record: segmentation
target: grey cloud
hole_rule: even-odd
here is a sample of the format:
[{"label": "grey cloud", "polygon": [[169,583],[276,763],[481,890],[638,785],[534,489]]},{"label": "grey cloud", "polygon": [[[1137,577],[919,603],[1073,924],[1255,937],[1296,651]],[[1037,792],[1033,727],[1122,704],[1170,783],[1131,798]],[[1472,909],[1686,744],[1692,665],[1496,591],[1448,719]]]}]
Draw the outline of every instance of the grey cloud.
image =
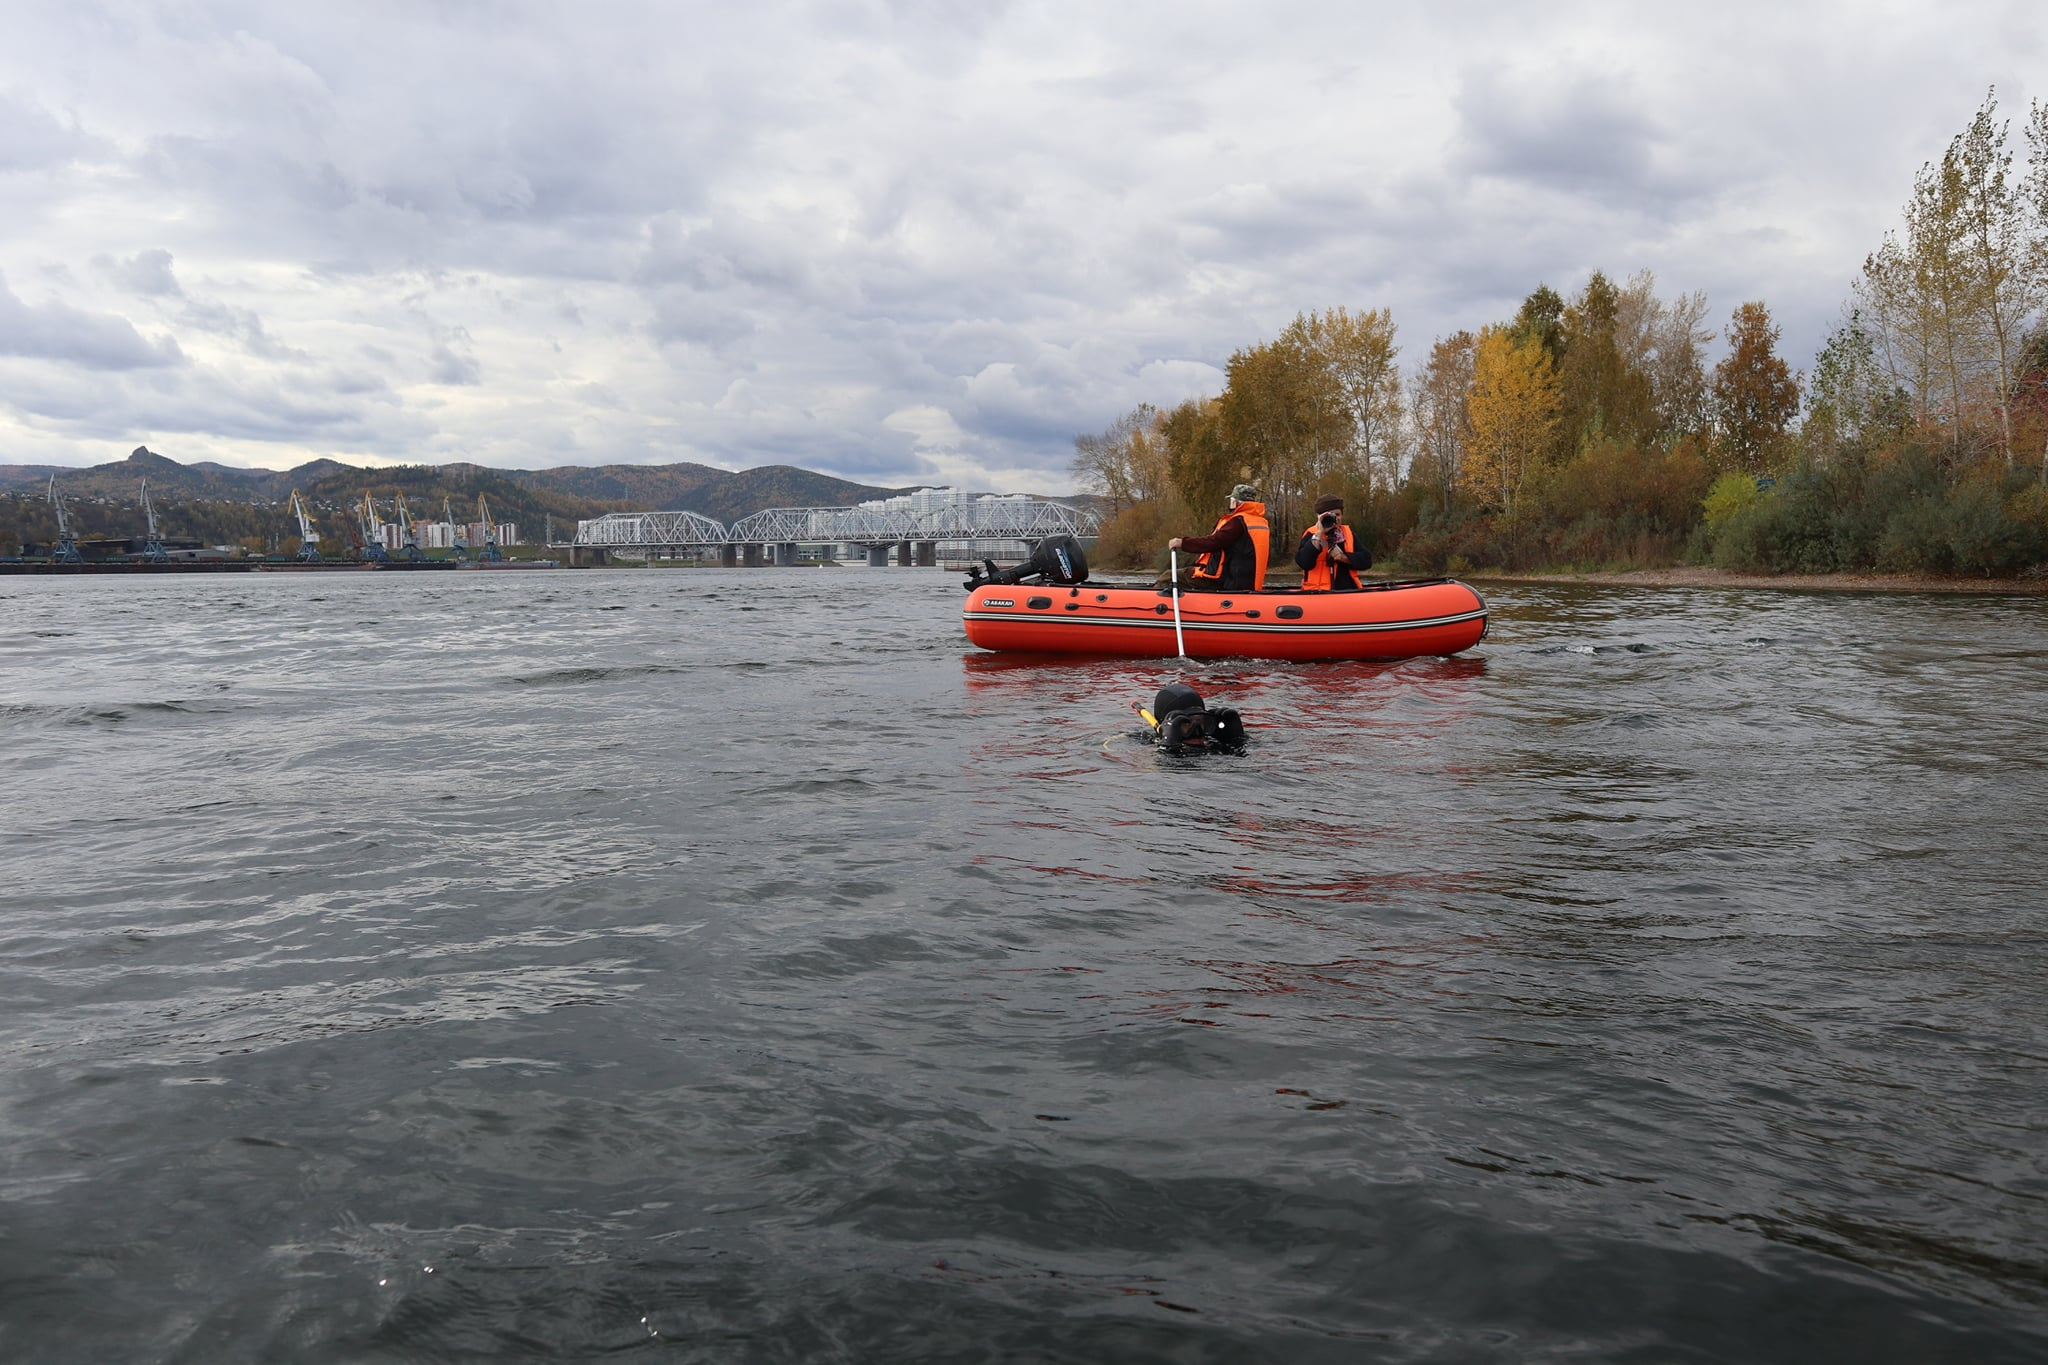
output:
[{"label": "grey cloud", "polygon": [[[1926,158],[1995,79],[2024,105],[2012,59],[1968,27],[1930,18],[1960,76],[1926,72],[1921,41],[1885,33],[1847,76],[1787,56],[1836,21],[1772,10],[1773,42],[1729,39],[1727,18],[1606,9],[1380,16],[1310,4],[1282,25],[1199,3],[1168,25],[1143,12],[920,0],[682,8],[639,0],[594,9],[371,2],[368,11],[204,0],[178,9],[32,6],[0,63],[0,172],[0,238],[0,255],[36,303],[0,291],[0,349],[52,358],[12,364],[22,412],[74,402],[85,433],[97,404],[129,418],[159,408],[250,441],[369,443],[400,459],[487,448],[495,460],[702,458],[735,466],[779,460],[892,483],[944,466],[1063,469],[1074,431],[1097,430],[1128,407],[1218,391],[1224,359],[1309,308],[1391,306],[1411,364],[1435,335],[1502,317],[1540,280],[1570,294],[1592,269],[1655,268],[1665,289],[1709,287],[1718,318],[1740,297],[1808,298],[1825,320]],[[189,363],[120,314],[173,323],[198,357]],[[944,411],[921,444],[890,417],[923,406]],[[221,341],[239,348],[236,383],[201,364]],[[1866,165],[1896,178],[1866,204]],[[1879,99],[1913,78],[1914,102]],[[422,381],[459,386],[419,399]]]},{"label": "grey cloud", "polygon": [[36,307],[16,297],[0,274],[0,354],[40,358],[100,370],[121,370],[180,365],[184,359],[175,341],[167,336],[154,341],[146,340],[127,319],[115,315],[88,313],[57,300]]},{"label": "grey cloud", "polygon": [[179,299],[184,301],[176,316],[180,326],[232,338],[253,355],[266,359],[305,362],[312,360],[307,353],[288,346],[269,335],[261,318],[254,310],[188,295],[175,276],[172,253],[162,248],[150,248],[125,258],[100,257],[95,262],[119,288],[143,297]]},{"label": "grey cloud", "polygon": [[51,377],[0,369],[0,401],[92,442],[119,442],[135,431],[151,430],[285,444],[317,442],[373,453],[411,447],[432,434],[421,422],[391,406],[387,394],[350,392],[326,382],[329,376],[309,375],[288,383],[234,376],[193,367],[171,374],[162,370],[89,374],[74,370]]},{"label": "grey cloud", "polygon": [[431,353],[430,380],[437,384],[456,386],[474,386],[482,383],[481,365],[473,355],[459,352],[444,342],[435,344]]},{"label": "grey cloud", "polygon": [[250,309],[210,300],[192,299],[180,313],[178,318],[183,325],[232,338],[252,355],[269,360],[309,363],[313,358],[309,353],[285,344],[269,334],[260,316]]},{"label": "grey cloud", "polygon": [[103,156],[109,151],[104,143],[73,126],[66,126],[40,107],[0,91],[0,172],[21,172],[47,170],[81,158]]},{"label": "grey cloud", "polygon": [[1495,69],[1469,70],[1455,101],[1458,120],[1453,157],[1464,170],[1562,193],[1591,195],[1641,209],[1695,195],[1702,187],[1660,168],[1660,154],[1670,138],[1653,113],[1650,101],[1622,81],[1558,69],[1535,75]]},{"label": "grey cloud", "polygon": [[183,292],[174,274],[172,253],[162,248],[151,248],[124,259],[101,257],[98,262],[116,284],[132,293],[145,296],[179,296]]}]

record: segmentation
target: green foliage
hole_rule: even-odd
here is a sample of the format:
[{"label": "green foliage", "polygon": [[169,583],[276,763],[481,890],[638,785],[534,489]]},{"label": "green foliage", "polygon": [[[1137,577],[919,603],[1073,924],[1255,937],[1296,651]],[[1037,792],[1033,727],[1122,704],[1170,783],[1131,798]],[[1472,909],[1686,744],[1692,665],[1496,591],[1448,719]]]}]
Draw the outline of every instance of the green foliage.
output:
[{"label": "green foliage", "polygon": [[1703,504],[1707,526],[1717,526],[1735,515],[1755,506],[1763,496],[1757,480],[1750,475],[1730,473],[1719,476],[1710,487]]},{"label": "green foliage", "polygon": [[1228,489],[1254,472],[1237,464],[1226,438],[1219,402],[1190,400],[1161,415],[1155,425],[1165,449],[1171,484],[1187,509],[1221,509]]},{"label": "green foliage", "polygon": [[2048,493],[2030,474],[2009,472],[1995,459],[1974,465],[1960,477],[1951,477],[1933,452],[1918,447],[1877,461],[1848,461],[1802,468],[1756,501],[1708,524],[1694,556],[1728,570],[1764,573],[1894,572],[1933,575],[2012,575],[2048,559]]}]

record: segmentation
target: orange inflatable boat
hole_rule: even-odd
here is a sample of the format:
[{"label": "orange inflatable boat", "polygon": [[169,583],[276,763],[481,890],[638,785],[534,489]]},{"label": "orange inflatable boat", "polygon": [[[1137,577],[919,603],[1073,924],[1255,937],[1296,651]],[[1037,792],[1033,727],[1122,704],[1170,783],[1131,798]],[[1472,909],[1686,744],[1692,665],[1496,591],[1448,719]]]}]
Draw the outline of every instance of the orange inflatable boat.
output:
[{"label": "orange inflatable boat", "polygon": [[[1354,591],[1310,592],[1283,589],[1252,592],[1184,591],[1178,595],[1180,638],[1188,657],[1301,660],[1387,660],[1456,653],[1476,645],[1486,630],[1487,605],[1472,588],[1453,578],[1376,582]],[[1174,597],[1163,589],[1082,582],[1067,584],[978,583],[970,585],[962,616],[969,641],[982,649],[1173,657],[1183,651],[1176,637]]]}]

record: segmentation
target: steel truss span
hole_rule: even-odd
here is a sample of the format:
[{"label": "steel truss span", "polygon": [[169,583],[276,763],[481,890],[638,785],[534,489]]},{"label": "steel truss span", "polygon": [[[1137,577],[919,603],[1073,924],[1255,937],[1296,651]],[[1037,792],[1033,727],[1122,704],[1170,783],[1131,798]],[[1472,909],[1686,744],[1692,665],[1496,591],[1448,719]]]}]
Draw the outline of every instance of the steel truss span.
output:
[{"label": "steel truss span", "polygon": [[1038,540],[1057,535],[1094,536],[1100,520],[1090,512],[1061,503],[1023,499],[1004,499],[923,510],[860,508],[773,508],[752,514],[728,528],[713,519],[692,512],[614,513],[579,523],[574,545],[606,548],[709,547],[726,545],[817,544],[888,544],[945,540]]},{"label": "steel truss span", "polygon": [[579,523],[574,545],[611,548],[708,546],[727,543],[726,527],[713,519],[688,511],[644,513],[614,513]]}]

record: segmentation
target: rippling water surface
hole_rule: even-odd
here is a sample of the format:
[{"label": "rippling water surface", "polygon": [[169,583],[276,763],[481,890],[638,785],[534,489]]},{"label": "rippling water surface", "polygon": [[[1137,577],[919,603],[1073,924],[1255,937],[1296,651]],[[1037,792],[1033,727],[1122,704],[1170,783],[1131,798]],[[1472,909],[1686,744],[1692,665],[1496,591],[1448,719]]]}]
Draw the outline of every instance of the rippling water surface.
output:
[{"label": "rippling water surface", "polygon": [[1489,638],[1468,656],[1382,665],[1195,664],[1187,680],[1246,715],[1254,743],[1242,758],[1164,759],[1138,741],[1131,707],[1178,674],[1169,662],[982,655],[964,644],[954,575],[898,569],[0,580],[0,733],[9,792],[0,832],[0,1357],[10,1361],[2021,1361],[2048,1355],[2048,857],[2048,602],[1500,585]]}]

